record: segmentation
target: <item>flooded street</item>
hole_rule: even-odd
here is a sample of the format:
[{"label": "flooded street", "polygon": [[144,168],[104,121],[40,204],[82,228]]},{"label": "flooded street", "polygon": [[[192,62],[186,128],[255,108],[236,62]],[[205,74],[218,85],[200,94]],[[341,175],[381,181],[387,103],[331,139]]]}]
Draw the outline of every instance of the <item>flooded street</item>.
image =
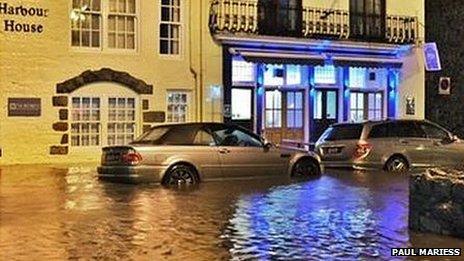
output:
[{"label": "flooded street", "polygon": [[390,259],[390,247],[464,247],[464,241],[452,238],[409,232],[407,227],[408,211],[408,178],[379,172],[360,172],[327,170],[323,176],[317,179],[299,182],[275,179],[235,180],[206,182],[195,188],[181,189],[167,189],[155,184],[141,185],[131,185],[104,183],[97,180],[92,167],[68,168],[35,166],[2,167],[0,174],[0,260],[100,259],[169,260],[251,260],[326,259],[330,257],[344,259],[368,259],[373,258]]}]

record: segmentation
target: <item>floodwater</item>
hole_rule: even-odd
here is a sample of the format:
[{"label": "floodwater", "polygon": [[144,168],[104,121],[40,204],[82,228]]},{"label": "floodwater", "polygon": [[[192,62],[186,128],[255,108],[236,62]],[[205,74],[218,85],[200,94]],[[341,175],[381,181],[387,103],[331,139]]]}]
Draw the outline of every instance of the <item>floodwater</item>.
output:
[{"label": "floodwater", "polygon": [[464,241],[448,237],[411,233],[407,228],[408,198],[408,177],[378,172],[360,172],[328,170],[322,177],[302,182],[274,179],[235,180],[206,182],[197,187],[180,189],[167,189],[155,184],[141,185],[127,185],[100,182],[95,176],[94,167],[65,168],[61,167],[24,166],[20,167],[1,167],[0,172],[0,260],[33,260],[94,259],[117,260],[295,260],[338,259],[342,260],[363,259],[390,259],[390,247],[464,247]]}]

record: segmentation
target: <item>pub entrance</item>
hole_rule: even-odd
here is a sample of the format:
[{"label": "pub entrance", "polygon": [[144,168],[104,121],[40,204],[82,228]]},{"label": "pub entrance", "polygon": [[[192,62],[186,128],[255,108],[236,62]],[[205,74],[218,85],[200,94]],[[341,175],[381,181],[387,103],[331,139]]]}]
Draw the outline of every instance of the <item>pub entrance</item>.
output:
[{"label": "pub entrance", "polygon": [[269,89],[265,91],[264,121],[265,127],[264,134],[267,140],[276,144],[282,143],[282,140],[286,140],[303,141],[304,139],[305,99],[304,90],[289,90]]},{"label": "pub entrance", "polygon": [[338,122],[338,89],[317,89],[314,94],[313,113],[312,121],[311,142],[316,142],[323,133],[329,126]]}]

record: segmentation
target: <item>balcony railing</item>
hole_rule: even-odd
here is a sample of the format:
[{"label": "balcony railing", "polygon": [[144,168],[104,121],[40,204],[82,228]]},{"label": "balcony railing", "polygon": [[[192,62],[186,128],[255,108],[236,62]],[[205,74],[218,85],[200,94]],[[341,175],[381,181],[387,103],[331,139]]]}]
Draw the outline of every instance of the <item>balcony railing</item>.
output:
[{"label": "balcony railing", "polygon": [[[212,2],[210,12],[210,20],[209,25],[212,33],[222,33],[220,32],[238,34],[259,34],[259,20],[258,13],[260,7],[257,0],[217,0]],[[322,8],[302,7],[302,29],[301,36],[306,38],[331,39],[341,39],[364,40],[370,38],[350,34],[350,12],[346,10],[324,9]],[[417,17],[391,15],[387,15],[385,23],[385,37],[380,41],[389,43],[404,44],[415,43],[419,38],[418,32],[419,25]]]}]

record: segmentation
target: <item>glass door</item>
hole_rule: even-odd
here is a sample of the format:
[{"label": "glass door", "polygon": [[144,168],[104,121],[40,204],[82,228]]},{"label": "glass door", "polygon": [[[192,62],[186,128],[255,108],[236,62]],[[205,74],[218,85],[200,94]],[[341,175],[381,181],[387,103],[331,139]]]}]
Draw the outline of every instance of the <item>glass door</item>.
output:
[{"label": "glass door", "polygon": [[283,91],[277,90],[267,90],[265,100],[265,137],[270,141],[276,144],[280,144],[284,140],[289,140],[304,141],[304,90],[287,90]]},{"label": "glass door", "polygon": [[311,141],[316,142],[326,129],[331,125],[338,122],[338,90],[332,89],[320,89],[315,91],[315,98],[313,104],[313,120],[311,126]]},{"label": "glass door", "polygon": [[239,125],[249,130],[253,131],[254,123],[254,96],[253,91],[255,90],[251,87],[233,87],[231,91],[231,111],[232,123]]}]

